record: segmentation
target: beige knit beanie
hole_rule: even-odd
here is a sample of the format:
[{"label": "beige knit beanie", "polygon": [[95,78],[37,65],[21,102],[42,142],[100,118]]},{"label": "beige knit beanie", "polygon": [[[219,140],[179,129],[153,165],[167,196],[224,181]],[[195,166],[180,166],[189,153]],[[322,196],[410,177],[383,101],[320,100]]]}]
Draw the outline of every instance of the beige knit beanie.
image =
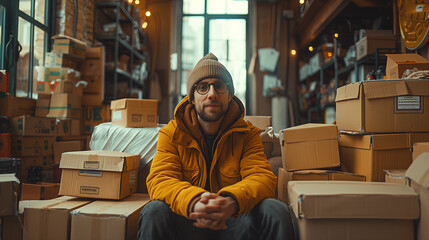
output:
[{"label": "beige knit beanie", "polygon": [[187,91],[190,103],[193,101],[194,95],[195,84],[204,79],[215,77],[220,79],[227,83],[229,94],[234,97],[234,87],[231,75],[227,69],[219,62],[217,57],[213,53],[209,53],[203,57],[196,65],[190,74],[188,79],[187,86]]}]

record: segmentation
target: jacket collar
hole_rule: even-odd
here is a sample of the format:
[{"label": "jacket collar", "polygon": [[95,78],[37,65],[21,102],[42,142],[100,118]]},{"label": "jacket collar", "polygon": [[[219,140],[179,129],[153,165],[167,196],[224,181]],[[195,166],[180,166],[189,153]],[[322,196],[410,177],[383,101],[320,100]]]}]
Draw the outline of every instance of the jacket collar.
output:
[{"label": "jacket collar", "polygon": [[[204,138],[199,123],[196,111],[193,104],[188,101],[188,95],[176,106],[175,113],[175,118],[177,125],[173,135],[173,141],[178,144],[190,147],[196,147],[199,145],[205,150],[206,149]],[[228,109],[221,124],[218,134],[220,136],[229,132],[248,131],[246,122],[244,120],[244,107],[241,101],[235,96],[234,96],[228,107]]]}]

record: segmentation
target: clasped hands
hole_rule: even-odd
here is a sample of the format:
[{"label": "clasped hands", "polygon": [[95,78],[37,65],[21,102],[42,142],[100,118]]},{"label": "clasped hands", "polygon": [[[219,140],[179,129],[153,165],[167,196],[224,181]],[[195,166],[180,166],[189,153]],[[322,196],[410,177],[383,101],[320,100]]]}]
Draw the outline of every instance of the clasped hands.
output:
[{"label": "clasped hands", "polygon": [[206,192],[201,195],[201,199],[194,204],[193,210],[189,216],[193,220],[197,220],[192,224],[196,227],[201,228],[208,228],[214,230],[223,230],[227,228],[226,224],[226,220],[230,217],[236,212],[237,204],[235,199],[229,196],[225,197],[212,193]]}]

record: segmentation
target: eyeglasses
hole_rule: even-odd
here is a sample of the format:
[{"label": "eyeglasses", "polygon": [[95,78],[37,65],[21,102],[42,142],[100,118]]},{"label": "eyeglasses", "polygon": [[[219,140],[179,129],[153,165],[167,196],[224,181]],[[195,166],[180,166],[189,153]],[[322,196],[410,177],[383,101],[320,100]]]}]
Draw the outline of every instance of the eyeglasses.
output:
[{"label": "eyeglasses", "polygon": [[199,94],[204,95],[208,93],[210,89],[210,86],[213,85],[215,90],[218,94],[222,94],[226,92],[227,88],[227,83],[221,81],[217,81],[213,83],[209,83],[205,82],[195,84],[194,86],[196,90]]}]

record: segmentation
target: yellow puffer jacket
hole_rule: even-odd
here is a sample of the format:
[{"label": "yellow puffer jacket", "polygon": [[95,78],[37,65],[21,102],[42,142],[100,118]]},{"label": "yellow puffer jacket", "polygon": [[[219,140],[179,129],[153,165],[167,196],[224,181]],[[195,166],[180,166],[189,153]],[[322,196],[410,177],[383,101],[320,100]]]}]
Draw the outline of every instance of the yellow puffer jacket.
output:
[{"label": "yellow puffer jacket", "polygon": [[202,193],[206,191],[204,188],[206,181],[210,181],[211,191],[220,195],[233,195],[237,201],[239,206],[238,215],[249,212],[257,203],[266,198],[275,197],[276,177],[273,173],[269,163],[264,154],[259,129],[244,121],[244,108],[240,100],[234,96],[229,106],[216,139],[217,145],[213,155],[212,167],[210,165],[210,179],[207,175],[204,153],[206,148],[204,138],[199,127],[197,116],[192,104],[188,100],[186,96],[178,105],[175,110],[175,119],[169,122],[165,127],[160,130],[156,154],[153,160],[147,183],[149,194],[152,200],[160,200],[168,203],[174,213],[188,217],[188,208],[191,201]]}]

